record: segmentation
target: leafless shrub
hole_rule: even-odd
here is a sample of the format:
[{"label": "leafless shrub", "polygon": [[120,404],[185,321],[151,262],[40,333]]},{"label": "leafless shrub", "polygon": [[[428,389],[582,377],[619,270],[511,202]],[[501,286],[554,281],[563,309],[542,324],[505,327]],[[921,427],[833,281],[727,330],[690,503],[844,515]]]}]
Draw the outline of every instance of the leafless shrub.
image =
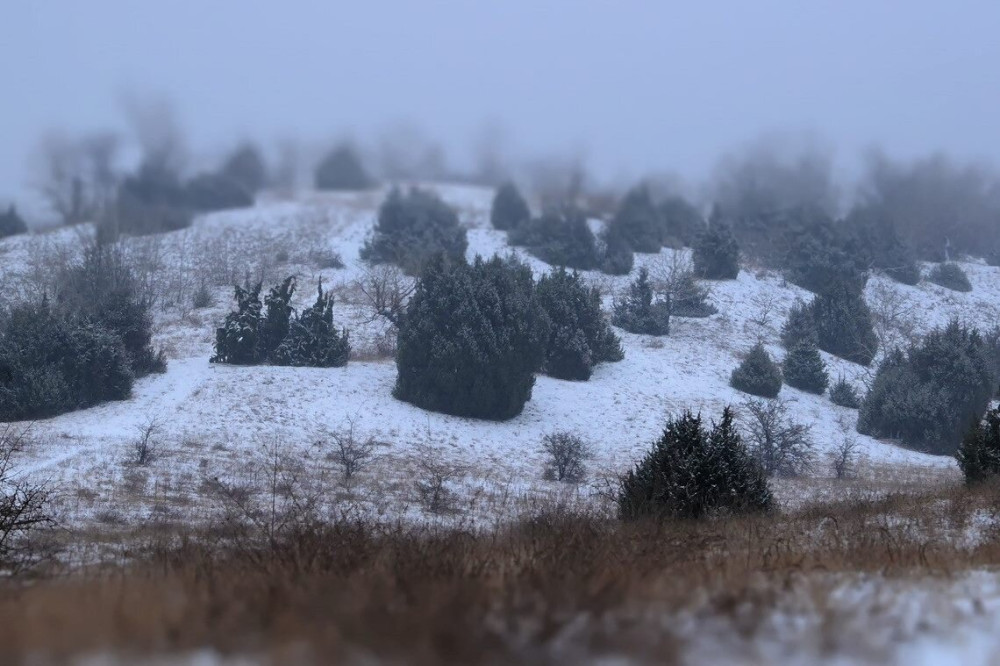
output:
[{"label": "leafless shrub", "polygon": [[161,429],[163,424],[158,418],[152,417],[136,427],[137,437],[131,442],[129,459],[129,463],[135,466],[145,467],[154,461],[158,455],[159,442],[158,433]]},{"label": "leafless shrub", "polygon": [[859,445],[857,438],[849,434],[845,434],[843,438],[833,451],[829,453],[830,462],[835,478],[839,479],[852,478],[857,475],[857,456]]},{"label": "leafless shrub", "polygon": [[416,477],[414,484],[417,500],[426,511],[433,514],[451,513],[455,511],[458,497],[452,486],[465,472],[464,466],[446,460],[436,451],[428,447],[420,447],[417,452],[416,467]]},{"label": "leafless shrub", "polygon": [[416,289],[416,281],[408,277],[395,265],[387,264],[377,264],[367,268],[358,281],[356,286],[363,296],[368,312],[367,323],[383,318],[394,326],[398,326],[409,298]]},{"label": "leafless shrub", "polygon": [[586,475],[585,462],[593,457],[592,449],[589,444],[576,435],[570,432],[556,432],[543,437],[541,448],[543,453],[547,456],[546,465],[543,474],[543,479],[571,483],[577,483],[583,480]]},{"label": "leafless shrub", "polygon": [[770,326],[771,319],[777,307],[777,299],[775,295],[769,291],[755,295],[751,300],[752,308],[750,321],[764,330]]},{"label": "leafless shrub", "polygon": [[376,461],[378,448],[385,445],[371,436],[362,437],[357,431],[355,418],[349,416],[346,420],[346,426],[338,431],[330,433],[323,433],[317,444],[321,449],[332,448],[326,456],[339,467],[344,481],[349,482],[357,474]]},{"label": "leafless shrub", "polygon": [[0,430],[0,568],[13,575],[36,564],[43,555],[31,540],[34,533],[53,524],[54,520],[48,512],[49,491],[42,485],[31,482],[14,473],[14,458],[22,451],[26,441],[27,429],[18,430],[10,425],[4,425]]},{"label": "leafless shrub", "polygon": [[264,438],[248,463],[243,477],[234,479],[208,478],[202,484],[204,490],[219,503],[222,513],[222,525],[231,536],[238,547],[254,553],[262,543],[273,549],[284,537],[311,529],[320,522],[318,514],[323,493],[320,484],[309,483],[303,458],[286,453],[284,440],[278,436]]},{"label": "leafless shrub", "polygon": [[749,450],[760,462],[766,474],[789,477],[801,475],[809,470],[813,463],[813,444],[810,438],[811,427],[793,421],[790,417],[787,403],[780,399],[766,399],[750,398],[743,403],[744,429]]}]

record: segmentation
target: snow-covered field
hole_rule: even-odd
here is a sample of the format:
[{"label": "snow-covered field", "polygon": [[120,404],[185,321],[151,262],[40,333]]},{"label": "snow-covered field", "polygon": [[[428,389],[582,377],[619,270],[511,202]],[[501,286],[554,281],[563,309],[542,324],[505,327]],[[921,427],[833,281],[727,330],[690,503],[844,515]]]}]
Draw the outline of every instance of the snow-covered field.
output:
[{"label": "snow-covered field", "polygon": [[[203,476],[223,474],[262,441],[279,439],[283,445],[309,452],[321,431],[342,429],[352,419],[358,432],[387,442],[386,457],[397,462],[431,449],[463,466],[468,484],[478,475],[522,489],[550,487],[540,480],[542,462],[538,447],[543,434],[567,429],[584,435],[595,447],[594,471],[616,472],[629,466],[660,431],[667,416],[689,409],[715,416],[728,404],[737,405],[746,397],[728,386],[729,374],[756,339],[762,339],[776,359],[784,355],[777,336],[790,306],[811,295],[772,273],[743,270],[737,280],[711,283],[711,300],[720,313],[705,319],[674,318],[670,337],[652,338],[620,332],[626,352],[624,362],[600,365],[589,382],[568,382],[540,376],[523,414],[507,423],[484,422],[425,412],[391,397],[396,372],[391,359],[357,360],[338,370],[209,365],[214,329],[231,305],[231,288],[216,287],[213,308],[192,311],[189,298],[197,275],[262,277],[272,283],[289,273],[299,276],[298,305],[312,301],[318,277],[341,296],[335,317],[349,329],[356,350],[371,346],[385,325],[370,322],[352,285],[364,270],[357,254],[373,224],[382,192],[355,194],[305,194],[293,201],[265,200],[252,209],[200,217],[191,229],[158,237],[131,240],[135,251],[161,270],[166,287],[157,316],[156,342],[169,351],[168,372],[138,381],[133,398],[34,423],[27,470],[54,481],[95,492],[91,505],[101,508],[104,493],[123,472],[122,460],[139,427],[155,419],[161,455],[148,470],[149,484],[166,486],[173,495],[195,494]],[[925,282],[913,288],[875,277],[868,286],[869,298],[892,295],[899,325],[886,335],[925,331],[954,317],[983,326],[1000,320],[1000,276],[995,268],[971,262],[963,265],[975,289],[964,295]],[[821,463],[813,475],[830,476],[822,456],[847,436],[857,437],[861,454],[870,464],[933,471],[954,469],[952,459],[920,454],[854,433],[856,411],[835,406],[828,399],[785,386],[781,391],[796,419],[810,425]],[[9,240],[0,245],[3,280],[27,286],[49,260],[76,246],[77,229]],[[488,225],[491,190],[438,185],[439,193],[456,208],[469,231],[469,256],[508,252],[504,235]],[[842,374],[861,387],[872,371],[824,354],[832,378]],[[606,307],[629,280],[592,273],[585,277],[604,288]],[[342,255],[346,268],[319,270],[309,259],[315,252],[331,250]],[[637,266],[668,262],[672,249],[657,255],[637,255]],[[524,253],[524,258],[539,275],[549,267]]]},{"label": "snow-covered field", "polygon": [[[656,338],[621,333],[626,359],[598,367],[589,382],[569,382],[538,376],[531,401],[520,416],[505,423],[483,422],[426,412],[391,397],[396,368],[391,360],[369,353],[386,327],[370,320],[354,284],[366,269],[357,255],[374,222],[382,191],[356,194],[305,193],[293,199],[264,198],[252,209],[203,216],[187,231],[128,241],[161,283],[155,342],[168,352],[168,372],[139,380],[132,398],[30,424],[30,442],[19,470],[58,489],[59,518],[69,525],[135,524],[165,516],[184,521],[196,520],[212,509],[203,492],[208,479],[250,476],[261,451],[279,450],[305,462],[303,471],[335,489],[330,502],[346,500],[382,516],[418,516],[411,485],[421,472],[420,461],[432,458],[452,467],[451,477],[472,520],[530,504],[536,496],[599,504],[601,480],[630,466],[659,433],[667,417],[689,409],[714,417],[727,405],[738,406],[746,397],[728,386],[729,374],[758,338],[780,360],[779,330],[791,306],[812,296],[773,273],[745,268],[735,281],[711,282],[711,298],[719,313],[706,319],[673,318],[670,337]],[[215,329],[232,304],[230,283],[251,276],[272,284],[289,273],[298,276],[297,306],[311,302],[318,278],[338,295],[335,318],[349,329],[353,346],[363,356],[338,369],[216,366],[209,363]],[[808,480],[779,484],[779,496],[786,503],[839,494],[824,456],[848,436],[857,439],[866,474],[883,481],[925,483],[957,477],[953,459],[922,454],[855,433],[857,412],[787,386],[781,389],[795,419],[811,426],[819,461]],[[875,276],[867,286],[870,305],[883,316],[882,336],[901,340],[957,318],[984,327],[1000,322],[1000,270],[977,263],[963,263],[974,290],[964,295],[924,282],[912,288]],[[883,647],[905,638],[906,648],[893,654],[898,663],[933,663],[958,655],[986,664],[996,645],[984,638],[996,629],[1000,581],[994,572],[979,572],[948,587],[944,624],[969,616],[981,617],[968,630],[984,625],[975,640],[953,635],[927,649],[917,620],[885,632]],[[79,247],[78,237],[86,229],[64,230],[0,241],[0,290],[35,294],[54,266]],[[542,479],[541,437],[556,430],[573,430],[593,444],[592,483],[570,489]],[[509,252],[504,234],[489,227],[491,191],[472,187],[435,186],[469,229],[469,256]],[[350,489],[335,485],[336,470],[322,445],[323,433],[344,429],[351,421],[358,433],[385,442],[379,461]],[[775,629],[774,645],[759,642],[744,662],[765,663],[781,659],[782,637],[796,632],[815,637],[817,649],[796,660],[852,654],[811,625],[809,612],[793,610],[769,620],[796,626]],[[141,470],[125,462],[141,427],[156,422],[157,457]],[[845,609],[864,603],[876,614],[884,584],[850,584]],[[861,388],[873,371],[824,354],[832,379],[842,374]],[[921,592],[903,596],[888,613],[900,621],[913,616],[922,594],[935,595],[936,581]],[[606,308],[629,280],[587,272],[586,279],[603,287]],[[214,305],[194,311],[190,298],[201,279],[213,284]],[[746,650],[734,643],[693,645],[699,661],[717,663],[718,649]],[[862,616],[853,619],[845,610],[839,641],[870,628]],[[673,250],[637,257],[636,268],[670,262]],[[335,250],[347,266],[320,270],[318,257]],[[964,590],[975,588],[990,598],[966,608]],[[549,267],[517,250],[538,275]]]}]

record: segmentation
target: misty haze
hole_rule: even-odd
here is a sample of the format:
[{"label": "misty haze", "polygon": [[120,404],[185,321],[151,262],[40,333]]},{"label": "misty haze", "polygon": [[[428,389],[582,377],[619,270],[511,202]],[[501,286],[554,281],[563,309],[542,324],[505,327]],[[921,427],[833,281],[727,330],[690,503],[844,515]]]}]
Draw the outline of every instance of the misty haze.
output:
[{"label": "misty haze", "polygon": [[994,664],[1000,649],[1000,48],[997,3],[735,2],[333,2],[53,0],[0,7],[0,458],[0,659],[3,663],[300,664],[346,663]]}]

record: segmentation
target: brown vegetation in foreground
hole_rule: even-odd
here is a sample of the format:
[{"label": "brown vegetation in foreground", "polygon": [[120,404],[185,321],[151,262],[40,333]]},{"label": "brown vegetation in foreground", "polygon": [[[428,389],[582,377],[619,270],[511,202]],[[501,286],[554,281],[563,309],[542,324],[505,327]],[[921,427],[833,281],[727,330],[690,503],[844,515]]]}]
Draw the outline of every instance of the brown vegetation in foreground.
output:
[{"label": "brown vegetation in foreground", "polygon": [[[320,525],[302,524],[278,540],[246,529],[188,535],[171,546],[152,539],[128,564],[107,565],[24,583],[6,582],[0,589],[0,662],[9,663],[44,654],[57,661],[71,655],[111,652],[127,660],[144,654],[179,653],[208,647],[229,655],[252,655],[270,663],[359,662],[371,657],[387,663],[576,663],[585,658],[625,653],[661,663],[675,661],[683,639],[674,633],[671,618],[687,611],[738,620],[742,631],[754,632],[754,619],[774,608],[783,589],[806,582],[820,594],[831,584],[830,573],[875,572],[890,576],[937,575],[1000,562],[1000,542],[994,520],[981,521],[983,510],[993,519],[1000,506],[1000,485],[975,488],[947,487],[919,496],[899,495],[802,508],[791,513],[689,522],[622,524],[608,518],[556,510],[483,533],[346,522]],[[974,541],[964,536],[972,526],[978,530]]]}]

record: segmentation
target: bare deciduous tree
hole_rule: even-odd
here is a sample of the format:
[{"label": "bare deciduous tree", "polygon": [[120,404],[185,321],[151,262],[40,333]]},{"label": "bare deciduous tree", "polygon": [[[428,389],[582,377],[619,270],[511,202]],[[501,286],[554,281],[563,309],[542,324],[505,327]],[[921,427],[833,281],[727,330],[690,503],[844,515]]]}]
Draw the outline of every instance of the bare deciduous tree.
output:
[{"label": "bare deciduous tree", "polygon": [[382,318],[397,328],[405,311],[406,304],[416,288],[416,281],[406,276],[397,266],[390,264],[377,264],[367,268],[357,282],[357,287],[364,297],[368,311],[367,324]]},{"label": "bare deciduous tree", "polygon": [[115,164],[119,143],[116,134],[106,132],[75,138],[58,133],[50,133],[43,138],[36,155],[37,167],[36,184],[38,191],[53,212],[57,214],[63,224],[71,225],[94,219],[103,214],[113,198],[117,179]]},{"label": "bare deciduous tree", "polygon": [[813,463],[813,444],[810,438],[811,427],[793,421],[789,415],[788,403],[779,399],[761,399],[751,398],[743,403],[743,424],[748,447],[753,455],[759,460],[766,474],[781,476],[798,476],[809,470]]},{"label": "bare deciduous tree", "polygon": [[857,456],[859,445],[857,438],[849,434],[845,434],[843,438],[833,451],[829,453],[830,462],[835,478],[839,479],[850,478],[856,475],[857,471]]},{"label": "bare deciduous tree", "polygon": [[41,554],[30,541],[31,533],[55,523],[47,510],[50,493],[44,486],[33,483],[14,473],[14,459],[23,449],[28,429],[16,430],[12,425],[4,425],[0,430],[0,568],[10,574],[15,574],[37,562]]}]

